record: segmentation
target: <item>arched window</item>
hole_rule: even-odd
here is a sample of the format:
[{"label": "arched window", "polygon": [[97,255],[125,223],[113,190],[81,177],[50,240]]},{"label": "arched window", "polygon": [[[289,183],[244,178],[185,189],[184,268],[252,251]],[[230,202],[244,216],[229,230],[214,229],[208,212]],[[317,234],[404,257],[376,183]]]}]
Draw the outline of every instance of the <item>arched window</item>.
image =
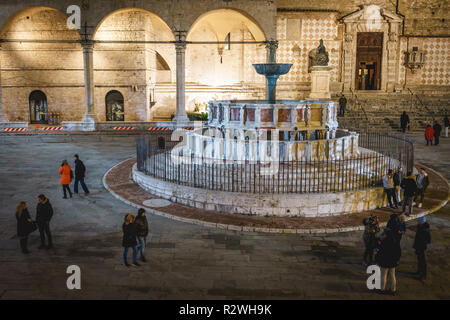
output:
[{"label": "arched window", "polygon": [[48,111],[47,100],[46,95],[41,91],[37,90],[32,92],[29,97],[30,119],[30,123],[48,124]]},{"label": "arched window", "polygon": [[106,109],[106,121],[124,121],[124,98],[122,94],[118,91],[117,90],[113,90],[109,92],[108,92],[105,99]]}]

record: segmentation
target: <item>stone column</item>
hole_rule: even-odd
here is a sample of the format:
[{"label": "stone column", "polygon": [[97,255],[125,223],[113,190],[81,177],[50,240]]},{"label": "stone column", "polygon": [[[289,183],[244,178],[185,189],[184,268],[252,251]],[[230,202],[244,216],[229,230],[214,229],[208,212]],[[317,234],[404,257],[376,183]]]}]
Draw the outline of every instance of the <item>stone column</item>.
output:
[{"label": "stone column", "polygon": [[0,124],[1,122],[5,122],[7,121],[5,115],[4,115],[2,99],[2,90],[1,73],[1,64],[2,66],[1,59],[2,56],[1,53],[2,48],[0,43]]},{"label": "stone column", "polygon": [[177,31],[177,40],[175,44],[176,54],[176,113],[174,119],[177,125],[182,125],[189,121],[186,113],[185,106],[185,63],[186,37],[186,33],[183,31]]},{"label": "stone column", "polygon": [[85,114],[82,121],[83,122],[92,126],[90,127],[95,127],[96,117],[94,113],[94,79],[93,56],[93,42],[88,40],[82,42],[83,53],[84,69],[85,98]]}]

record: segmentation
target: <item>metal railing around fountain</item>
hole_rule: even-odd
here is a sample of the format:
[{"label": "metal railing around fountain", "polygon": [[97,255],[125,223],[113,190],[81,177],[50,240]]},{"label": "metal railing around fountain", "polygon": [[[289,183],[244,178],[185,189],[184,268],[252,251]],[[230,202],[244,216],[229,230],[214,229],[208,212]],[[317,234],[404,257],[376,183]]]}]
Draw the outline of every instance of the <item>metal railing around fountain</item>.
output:
[{"label": "metal railing around fountain", "polygon": [[[359,138],[360,146],[374,151],[365,151],[355,158],[338,160],[326,159],[322,160],[266,162],[258,161],[224,161],[220,160],[208,161],[204,158],[195,156],[194,154],[184,155],[190,161],[178,164],[172,161],[171,150],[178,142],[167,141],[164,145],[157,145],[147,136],[140,136],[137,141],[137,166],[138,170],[161,180],[191,187],[228,192],[259,193],[315,193],[353,191],[382,185],[382,178],[388,169],[396,168],[400,164],[410,171],[414,164],[413,147],[412,142],[397,137],[372,133],[362,133]],[[269,175],[262,173],[274,164],[277,169]]]}]

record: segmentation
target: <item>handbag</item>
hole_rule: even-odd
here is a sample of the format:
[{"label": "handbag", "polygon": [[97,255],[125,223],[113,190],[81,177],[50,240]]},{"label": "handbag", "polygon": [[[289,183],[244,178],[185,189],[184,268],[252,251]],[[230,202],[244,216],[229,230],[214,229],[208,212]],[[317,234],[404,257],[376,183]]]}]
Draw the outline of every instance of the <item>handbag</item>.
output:
[{"label": "handbag", "polygon": [[32,221],[27,223],[27,234],[30,234],[37,230],[38,226],[37,228],[37,223],[34,221]]}]

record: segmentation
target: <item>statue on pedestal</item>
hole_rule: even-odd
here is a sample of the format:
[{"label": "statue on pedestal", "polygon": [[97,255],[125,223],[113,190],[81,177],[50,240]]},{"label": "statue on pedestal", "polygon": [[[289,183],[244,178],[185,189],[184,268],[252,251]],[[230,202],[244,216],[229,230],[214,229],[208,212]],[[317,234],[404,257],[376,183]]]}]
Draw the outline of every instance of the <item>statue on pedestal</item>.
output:
[{"label": "statue on pedestal", "polygon": [[311,68],[315,66],[328,66],[329,58],[328,52],[327,52],[322,39],[320,39],[320,42],[318,47],[314,49],[309,52],[309,73],[311,69]]}]

